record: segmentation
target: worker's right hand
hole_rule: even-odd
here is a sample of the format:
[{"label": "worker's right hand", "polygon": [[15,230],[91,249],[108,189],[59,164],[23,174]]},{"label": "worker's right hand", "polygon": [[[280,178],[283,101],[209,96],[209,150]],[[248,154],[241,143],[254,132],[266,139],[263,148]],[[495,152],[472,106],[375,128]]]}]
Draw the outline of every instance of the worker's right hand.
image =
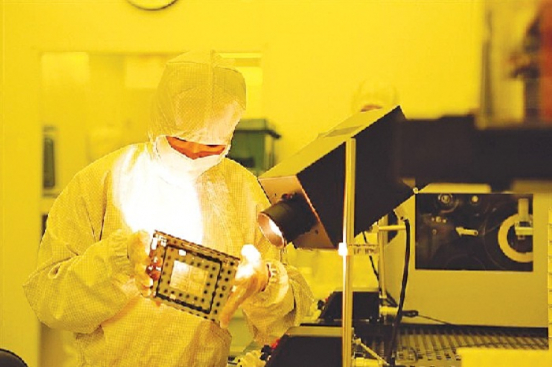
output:
[{"label": "worker's right hand", "polygon": [[150,264],[149,251],[150,236],[148,232],[142,230],[142,231],[135,232],[130,235],[127,240],[127,252],[136,286],[142,295],[147,296],[149,295],[153,281],[146,272],[146,268]]}]

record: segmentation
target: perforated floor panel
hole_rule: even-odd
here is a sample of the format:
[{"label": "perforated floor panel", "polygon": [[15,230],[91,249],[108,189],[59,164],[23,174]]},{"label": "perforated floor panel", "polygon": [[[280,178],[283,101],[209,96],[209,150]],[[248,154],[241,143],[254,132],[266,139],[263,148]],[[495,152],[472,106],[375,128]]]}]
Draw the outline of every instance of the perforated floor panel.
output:
[{"label": "perforated floor panel", "polygon": [[[507,328],[491,327],[472,327],[420,325],[402,325],[397,350],[397,365],[417,367],[461,367],[461,358],[456,351],[460,348],[474,347],[481,348],[508,349],[539,350],[548,350],[548,337],[546,329]],[[380,355],[384,355],[383,344],[380,340],[376,339],[367,345]]]}]

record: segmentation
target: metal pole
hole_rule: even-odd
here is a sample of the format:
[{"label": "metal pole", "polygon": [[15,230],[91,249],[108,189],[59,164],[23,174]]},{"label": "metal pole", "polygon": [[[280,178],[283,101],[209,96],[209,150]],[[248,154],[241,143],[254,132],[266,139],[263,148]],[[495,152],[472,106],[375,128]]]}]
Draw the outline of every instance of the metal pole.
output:
[{"label": "metal pole", "polygon": [[[387,294],[385,274],[385,248],[387,244],[387,240],[388,236],[387,232],[382,230],[378,228],[378,234],[379,256],[379,264],[378,268],[379,280],[379,286],[381,294],[380,297],[382,306],[386,306],[387,300]],[[386,227],[388,223],[387,216],[382,217],[378,223],[378,227]]]},{"label": "metal pole", "polygon": [[353,308],[352,299],[352,276],[353,256],[352,251],[349,251],[349,245],[352,245],[354,241],[354,215],[355,193],[356,144],[356,140],[353,137],[346,141],[345,150],[345,177],[344,200],[343,231],[343,241],[340,245],[340,254],[343,260],[343,286],[342,309],[342,367],[352,367],[352,312]]}]

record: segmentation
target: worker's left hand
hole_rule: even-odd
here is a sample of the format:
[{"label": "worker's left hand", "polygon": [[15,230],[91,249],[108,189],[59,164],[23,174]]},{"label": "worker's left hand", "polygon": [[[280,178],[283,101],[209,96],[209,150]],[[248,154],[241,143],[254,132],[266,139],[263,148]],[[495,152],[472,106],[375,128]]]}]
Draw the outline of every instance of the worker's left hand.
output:
[{"label": "worker's left hand", "polygon": [[268,283],[270,275],[267,263],[262,259],[260,254],[254,245],[244,245],[241,252],[242,260],[237,270],[232,291],[219,317],[221,328],[227,328],[231,318],[241,304],[249,298],[264,290]]}]

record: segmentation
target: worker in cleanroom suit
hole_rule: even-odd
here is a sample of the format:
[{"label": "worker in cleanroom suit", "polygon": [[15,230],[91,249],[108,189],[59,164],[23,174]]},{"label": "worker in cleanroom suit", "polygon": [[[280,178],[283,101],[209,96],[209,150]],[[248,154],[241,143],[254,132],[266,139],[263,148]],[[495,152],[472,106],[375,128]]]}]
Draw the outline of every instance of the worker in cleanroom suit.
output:
[{"label": "worker in cleanroom suit", "polygon": [[[231,337],[226,327],[233,312],[240,305],[257,342],[268,343],[280,336],[287,328],[300,321],[311,305],[312,297],[307,285],[296,270],[280,263],[280,253],[263,238],[256,224],[256,214],[269,204],[255,177],[239,164],[226,158],[233,132],[245,108],[245,83],[241,74],[229,66],[215,52],[184,54],[168,62],[154,98],[153,115],[150,130],[150,142],[128,146],[94,162],[77,174],[55,202],[49,214],[46,232],[41,243],[37,268],[25,285],[26,295],[38,318],[48,326],[73,331],[80,356],[80,366],[185,366],[226,366]],[[219,324],[153,301],[140,295],[149,285],[149,279],[144,275],[150,236],[154,229],[243,258],[236,278],[235,289],[221,315]]]}]

